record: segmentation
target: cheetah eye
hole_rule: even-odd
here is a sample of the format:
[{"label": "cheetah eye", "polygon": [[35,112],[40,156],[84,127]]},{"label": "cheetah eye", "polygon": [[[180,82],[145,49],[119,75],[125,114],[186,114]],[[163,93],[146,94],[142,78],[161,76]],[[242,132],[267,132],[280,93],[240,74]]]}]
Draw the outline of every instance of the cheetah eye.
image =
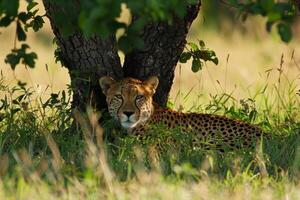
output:
[{"label": "cheetah eye", "polygon": [[141,99],[145,96],[143,95],[137,95],[136,97],[137,101],[139,99]]},{"label": "cheetah eye", "polygon": [[114,96],[116,97],[114,98],[121,99],[122,99],[122,95],[118,94]]}]

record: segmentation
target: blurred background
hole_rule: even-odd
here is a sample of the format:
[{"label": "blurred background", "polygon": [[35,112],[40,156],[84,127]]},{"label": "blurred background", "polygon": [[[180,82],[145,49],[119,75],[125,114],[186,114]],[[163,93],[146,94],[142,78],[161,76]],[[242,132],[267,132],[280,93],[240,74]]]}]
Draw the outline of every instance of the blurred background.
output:
[{"label": "blurred background", "polygon": [[[228,93],[237,98],[241,99],[265,94],[259,92],[265,87],[280,84],[279,89],[283,91],[291,85],[299,89],[300,83],[300,36],[299,38],[300,30],[299,18],[295,23],[293,27],[294,38],[288,45],[282,42],[275,30],[268,34],[265,28],[265,19],[257,16],[250,16],[244,23],[235,8],[229,7],[218,0],[203,0],[201,10],[197,19],[193,24],[189,33],[187,40],[196,42],[199,40],[204,40],[207,47],[215,51],[219,59],[219,65],[216,66],[212,63],[206,63],[202,70],[196,74],[191,71],[191,63],[181,64],[177,65],[176,75],[170,97],[177,108],[182,105],[189,107],[207,102],[211,95],[223,93]],[[33,51],[39,55],[35,69],[27,69],[21,65],[17,66],[15,71],[11,70],[10,66],[4,63],[5,56],[14,48],[15,38],[15,26],[8,29],[0,29],[0,68],[1,72],[5,78],[6,83],[12,85],[16,84],[18,80],[25,81],[43,96],[47,97],[50,93],[68,89],[66,88],[70,81],[67,69],[61,67],[59,63],[55,63],[54,55],[54,51],[56,47],[52,42],[54,37],[48,19],[43,29],[37,33],[30,32],[28,35],[28,43]],[[121,17],[123,20],[128,21],[129,17],[128,13],[125,9]],[[40,13],[44,13],[42,6],[40,6]],[[123,54],[120,52],[121,59],[123,60]],[[15,45],[19,46],[22,44],[18,43]]]}]

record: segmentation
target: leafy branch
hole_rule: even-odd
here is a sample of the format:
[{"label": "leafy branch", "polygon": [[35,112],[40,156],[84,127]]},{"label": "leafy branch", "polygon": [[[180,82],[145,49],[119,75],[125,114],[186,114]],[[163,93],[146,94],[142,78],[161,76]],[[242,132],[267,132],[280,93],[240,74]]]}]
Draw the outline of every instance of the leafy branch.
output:
[{"label": "leafy branch", "polygon": [[269,33],[271,31],[273,26],[276,25],[277,31],[282,41],[289,43],[292,38],[292,32],[291,27],[297,14],[297,6],[300,5],[298,1],[288,1],[262,0],[250,1],[246,2],[237,0],[222,0],[222,3],[230,7],[236,8],[239,12],[242,17],[242,20],[245,21],[249,15],[260,15],[267,18],[266,29]]},{"label": "leafy branch", "polygon": [[26,49],[30,48],[28,44],[22,44],[20,48],[16,48],[16,41],[26,41],[27,37],[26,32],[31,28],[36,32],[40,30],[43,26],[44,22],[43,17],[46,16],[37,15],[39,10],[35,7],[39,4],[33,1],[27,1],[26,11],[22,11],[18,13],[19,7],[19,0],[2,0],[0,3],[0,27],[7,27],[14,23],[16,24],[16,32],[15,43],[14,47],[11,51],[11,53],[6,56],[5,61],[6,63],[10,64],[11,68],[14,70],[17,64],[22,63],[32,68],[35,67],[35,61],[37,58],[37,54],[34,52],[26,53]]},{"label": "leafy branch", "polygon": [[34,52],[27,53],[26,50],[30,47],[26,44],[22,44],[20,49],[12,49],[12,53],[8,54],[5,59],[5,63],[11,64],[10,65],[13,70],[17,67],[15,66],[20,63],[25,64],[25,65],[31,67],[29,68],[34,68],[35,66],[35,61],[37,58],[37,54]]},{"label": "leafy branch", "polygon": [[192,70],[193,72],[197,72],[202,69],[203,63],[203,62],[210,61],[214,63],[216,65],[218,65],[218,59],[215,52],[214,51],[207,48],[206,47],[204,41],[200,40],[199,41],[199,45],[198,45],[195,43],[191,42],[187,43],[186,51],[182,53],[178,62],[185,63],[192,58],[193,58],[192,65]]}]

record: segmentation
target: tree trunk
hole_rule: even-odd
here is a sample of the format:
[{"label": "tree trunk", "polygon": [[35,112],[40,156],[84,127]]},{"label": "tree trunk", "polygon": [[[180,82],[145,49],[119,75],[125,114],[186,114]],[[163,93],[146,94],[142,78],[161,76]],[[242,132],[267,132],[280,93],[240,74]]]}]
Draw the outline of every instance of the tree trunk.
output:
[{"label": "tree trunk", "polygon": [[184,49],[186,42],[186,37],[191,24],[196,17],[200,9],[201,1],[199,0],[197,5],[187,7],[187,15],[183,18],[174,17],[172,24],[170,25],[166,22],[159,22],[151,23],[144,27],[140,34],[140,36],[143,40],[145,44],[145,50],[135,50],[125,56],[124,69],[124,75],[141,79],[143,80],[152,75],[158,76],[160,82],[154,98],[155,102],[162,106],[166,105],[171,87],[173,83],[175,68],[180,56]]},{"label": "tree trunk", "polygon": [[73,100],[72,104],[73,108],[77,108],[81,111],[85,111],[87,105],[96,106],[99,110],[107,108],[105,98],[98,83],[99,77],[106,75],[112,76],[117,79],[123,77],[123,73],[119,57],[117,51],[115,35],[104,40],[97,36],[95,36],[88,38],[84,37],[78,27],[74,27],[74,32],[71,36],[65,37],[55,22],[55,17],[58,12],[66,12],[57,5],[49,2],[51,1],[43,0],[46,12],[51,24],[51,26],[57,40],[58,45],[61,51],[60,56],[62,64],[67,68],[68,68],[71,80],[71,85],[73,92]]},{"label": "tree trunk", "polygon": [[72,35],[65,37],[59,27],[55,22],[55,18],[58,12],[68,12],[67,10],[47,0],[43,0],[44,5],[59,47],[61,50],[60,56],[63,65],[68,68],[71,79],[71,84],[73,91],[73,108],[78,108],[82,111],[85,111],[86,106],[91,104],[99,109],[106,109],[106,105],[105,98],[100,89],[98,82],[100,76],[109,75],[116,79],[129,76],[144,79],[151,75],[155,75],[159,77],[160,83],[154,100],[161,106],[165,106],[173,82],[175,67],[186,43],[186,36],[192,22],[196,17],[200,8],[200,0],[197,5],[188,7],[186,16],[183,18],[174,17],[173,23],[170,25],[165,22],[157,22],[149,23],[140,33],[141,38],[144,40],[145,46],[144,50],[134,50],[125,57],[125,61],[123,69],[122,69],[116,46],[116,39],[114,35],[106,39],[102,39],[98,36],[94,36],[89,38],[84,37],[78,27],[74,27]]}]

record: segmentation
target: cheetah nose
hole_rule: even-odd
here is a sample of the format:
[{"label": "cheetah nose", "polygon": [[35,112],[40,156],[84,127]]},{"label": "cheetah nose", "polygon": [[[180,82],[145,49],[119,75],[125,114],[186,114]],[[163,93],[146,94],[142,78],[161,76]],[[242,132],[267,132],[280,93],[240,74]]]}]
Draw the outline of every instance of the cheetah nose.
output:
[{"label": "cheetah nose", "polygon": [[135,113],[133,112],[123,112],[128,118],[133,114]]}]

